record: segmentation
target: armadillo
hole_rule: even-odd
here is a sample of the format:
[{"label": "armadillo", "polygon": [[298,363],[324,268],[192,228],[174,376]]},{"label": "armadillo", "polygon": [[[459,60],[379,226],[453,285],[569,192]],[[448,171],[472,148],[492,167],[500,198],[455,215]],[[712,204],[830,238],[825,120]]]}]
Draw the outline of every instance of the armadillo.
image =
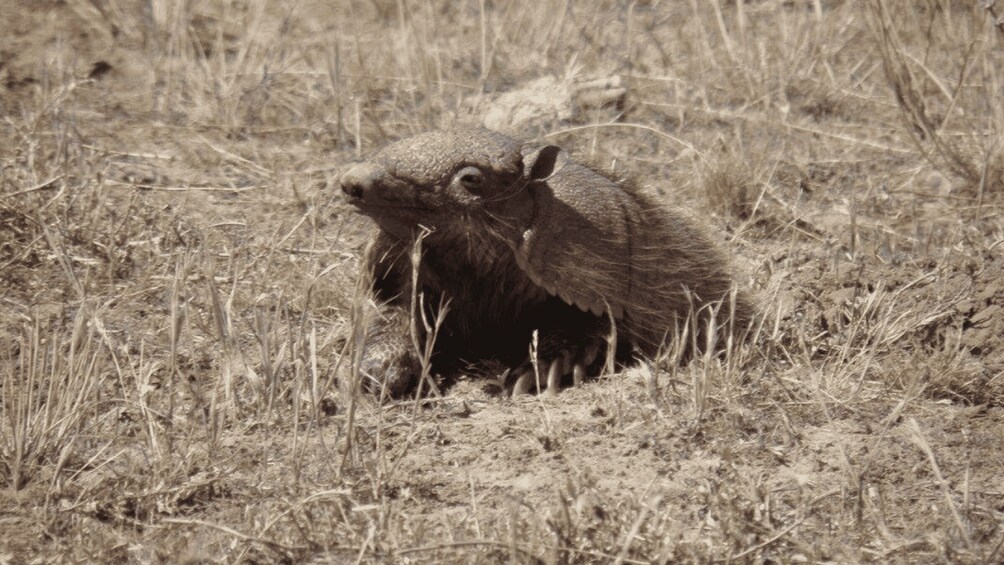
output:
[{"label": "armadillo", "polygon": [[[400,395],[416,383],[420,368],[409,330],[413,289],[424,295],[426,305],[447,299],[449,306],[435,345],[432,364],[438,374],[453,373],[472,363],[491,360],[512,369],[512,392],[526,392],[531,384],[529,345],[535,332],[538,337],[536,366],[546,368],[548,390],[555,391],[564,379],[577,382],[602,368],[608,348],[619,358],[656,355],[662,345],[695,319],[703,335],[711,320],[719,328],[742,328],[752,317],[748,297],[735,289],[729,261],[696,218],[661,201],[646,189],[573,160],[556,145],[526,143],[497,132],[472,127],[428,132],[394,142],[341,174],[340,187],[359,212],[373,219],[377,229],[364,263],[382,312],[370,333],[363,371],[390,394]],[[413,288],[409,250],[424,229],[417,290]],[[617,337],[615,349],[605,346],[613,328]]]}]

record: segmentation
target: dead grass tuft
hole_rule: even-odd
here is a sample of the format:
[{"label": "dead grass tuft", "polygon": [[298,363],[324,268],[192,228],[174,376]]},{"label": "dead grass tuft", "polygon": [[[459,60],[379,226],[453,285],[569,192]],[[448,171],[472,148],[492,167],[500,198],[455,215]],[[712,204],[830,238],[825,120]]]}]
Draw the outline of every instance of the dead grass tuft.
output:
[{"label": "dead grass tuft", "polygon": [[970,192],[979,195],[981,202],[985,192],[999,192],[1004,184],[1004,146],[1001,142],[1004,126],[999,71],[1000,65],[1000,36],[979,10],[959,10],[931,3],[918,10],[891,8],[887,1],[877,0],[870,4],[871,23],[882,58],[883,68],[904,121],[904,132],[921,154],[937,168],[965,179]]}]

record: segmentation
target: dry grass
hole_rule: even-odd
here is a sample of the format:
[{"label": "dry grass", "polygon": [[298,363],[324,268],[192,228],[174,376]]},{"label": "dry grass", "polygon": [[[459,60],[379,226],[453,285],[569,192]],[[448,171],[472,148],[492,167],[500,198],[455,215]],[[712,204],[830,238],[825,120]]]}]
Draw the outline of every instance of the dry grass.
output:
[{"label": "dry grass", "polygon": [[[992,13],[969,1],[603,2],[278,1],[74,0],[41,3],[0,0],[6,27],[0,43],[0,292],[0,561],[607,562],[994,562],[1004,559],[1004,102],[1004,32]],[[578,78],[620,74],[629,91],[623,108],[595,108],[528,126],[585,158],[639,178],[708,219],[758,297],[764,316],[751,339],[681,366],[680,339],[654,360],[552,396],[510,401],[491,392],[491,378],[465,380],[425,398],[382,404],[361,386],[358,362],[371,309],[356,273],[366,229],[338,198],[335,181],[344,164],[391,139],[453,123],[485,100],[544,75]]]}]

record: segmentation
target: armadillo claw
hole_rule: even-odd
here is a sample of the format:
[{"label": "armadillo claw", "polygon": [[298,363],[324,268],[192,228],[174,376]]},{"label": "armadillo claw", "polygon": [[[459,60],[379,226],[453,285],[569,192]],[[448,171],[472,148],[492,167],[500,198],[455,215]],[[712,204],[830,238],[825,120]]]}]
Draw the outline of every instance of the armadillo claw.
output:
[{"label": "armadillo claw", "polygon": [[554,396],[560,391],[563,379],[571,375],[573,386],[580,385],[585,379],[589,365],[595,360],[598,354],[596,347],[592,347],[588,350],[584,351],[584,355],[577,357],[572,349],[563,349],[556,358],[551,359],[549,363],[545,362],[540,363],[540,369],[546,369],[546,375],[541,373],[541,377],[546,377],[546,384],[537,382],[537,371],[529,362],[525,362],[513,372],[517,376],[512,382],[512,396],[517,396],[529,393],[534,387],[536,383],[543,393],[546,385],[546,395]]},{"label": "armadillo claw", "polygon": [[600,347],[598,343],[592,343],[586,347],[583,357],[581,359],[581,363],[584,368],[592,365],[598,356],[600,351]]},{"label": "armadillo claw", "polygon": [[584,379],[586,372],[585,367],[586,363],[575,363],[573,370],[573,386],[577,386],[581,385]]},{"label": "armadillo claw", "polygon": [[555,396],[560,388],[561,377],[563,376],[563,358],[560,357],[552,361],[548,372],[547,389],[547,394],[550,396]]},{"label": "armadillo claw", "polygon": [[531,384],[531,372],[524,369],[517,372],[518,376],[513,384],[512,396],[515,397],[527,394],[529,392]]}]

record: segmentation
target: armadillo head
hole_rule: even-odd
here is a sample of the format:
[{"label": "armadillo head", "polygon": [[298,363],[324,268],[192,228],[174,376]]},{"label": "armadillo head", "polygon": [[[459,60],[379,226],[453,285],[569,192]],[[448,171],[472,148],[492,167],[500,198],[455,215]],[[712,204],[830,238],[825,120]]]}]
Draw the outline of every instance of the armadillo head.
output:
[{"label": "armadillo head", "polygon": [[421,226],[432,229],[434,238],[447,238],[471,229],[470,222],[482,217],[495,216],[506,210],[514,210],[531,199],[521,194],[530,182],[547,178],[553,170],[560,150],[554,146],[527,148],[520,142],[505,135],[485,129],[465,128],[446,131],[431,131],[398,141],[385,147],[367,161],[353,166],[339,178],[342,190],[362,213],[371,217],[386,231],[398,237],[408,238]]}]

